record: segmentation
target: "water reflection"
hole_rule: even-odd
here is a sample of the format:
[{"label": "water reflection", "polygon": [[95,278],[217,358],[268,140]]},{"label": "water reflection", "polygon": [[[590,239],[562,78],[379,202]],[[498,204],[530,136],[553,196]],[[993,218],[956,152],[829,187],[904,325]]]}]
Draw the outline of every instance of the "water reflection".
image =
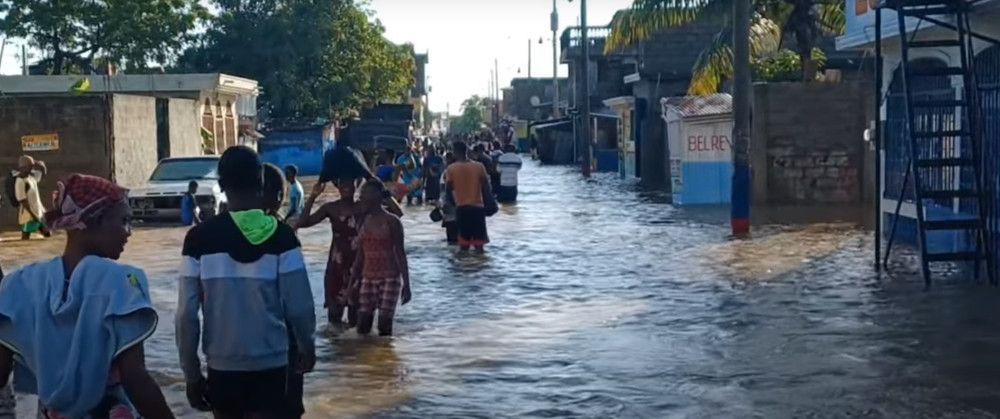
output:
[{"label": "water reflection", "polygon": [[[404,220],[413,275],[414,302],[398,311],[395,339],[378,339],[322,331],[317,372],[307,376],[306,403],[311,417],[990,417],[1000,411],[1000,339],[996,290],[954,280],[926,293],[912,271],[879,278],[872,270],[870,234],[845,225],[774,226],[758,229],[752,241],[729,240],[726,210],[676,209],[662,202],[665,195],[645,192],[608,174],[583,183],[573,168],[539,167],[529,163],[522,178],[520,204],[504,207],[489,223],[493,246],[487,256],[456,256],[444,241],[444,231],[421,210],[410,210]],[[187,408],[172,339],[176,267],[183,228],[140,228],[133,237],[123,261],[146,268],[162,324],[147,346],[147,359],[175,411],[186,417],[200,417]],[[300,232],[316,295],[320,295],[330,236],[327,225]],[[5,243],[0,257],[5,268],[52,256],[62,250],[59,240]],[[912,252],[896,260],[900,268],[913,261]]]}]

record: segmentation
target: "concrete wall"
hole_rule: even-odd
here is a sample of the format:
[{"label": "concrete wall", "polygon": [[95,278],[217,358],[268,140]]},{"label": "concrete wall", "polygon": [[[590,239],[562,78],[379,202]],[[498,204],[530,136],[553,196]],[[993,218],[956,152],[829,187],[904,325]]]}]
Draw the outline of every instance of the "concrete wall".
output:
[{"label": "concrete wall", "polygon": [[859,221],[860,208],[864,208],[873,195],[866,187],[873,182],[868,165],[873,163],[868,144],[862,138],[871,114],[870,85],[861,83],[769,83],[754,85],[754,129],[751,147],[751,155],[754,173],[754,202],[757,207],[815,207]]},{"label": "concrete wall", "polygon": [[155,107],[156,99],[151,97],[124,95],[113,95],[113,137],[112,142],[114,150],[113,179],[122,186],[129,188],[141,186],[147,180],[157,165],[157,134],[156,111]]},{"label": "concrete wall", "polygon": [[199,156],[203,154],[202,139],[200,132],[201,118],[200,112],[201,106],[197,101],[184,99],[169,99],[168,108],[169,139],[170,145],[170,157]]},{"label": "concrete wall", "polygon": [[[21,148],[21,137],[26,135],[59,134],[59,150],[27,153],[47,163],[49,174],[43,180],[40,186],[44,204],[48,205],[57,180],[71,173],[83,173],[106,177],[111,175],[107,140],[108,132],[104,98],[97,96],[83,97],[29,97],[0,99],[0,177],[5,177],[17,164],[18,157],[26,153]],[[6,201],[0,210],[0,227],[7,229],[16,226],[16,215],[13,209]],[[155,156],[155,130],[154,132],[152,156]]]}]

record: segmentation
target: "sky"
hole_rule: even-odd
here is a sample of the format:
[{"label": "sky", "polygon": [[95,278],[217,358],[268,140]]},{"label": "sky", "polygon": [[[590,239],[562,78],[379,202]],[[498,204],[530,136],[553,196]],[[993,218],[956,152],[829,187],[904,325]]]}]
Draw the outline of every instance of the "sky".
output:
[{"label": "sky", "polygon": [[[483,96],[488,95],[490,74],[496,58],[499,69],[500,87],[507,86],[513,77],[527,77],[529,37],[532,41],[532,77],[552,77],[552,45],[549,18],[552,8],[552,0],[371,0],[370,4],[386,29],[386,35],[393,43],[413,43],[417,51],[430,53],[427,69],[430,109],[436,112],[448,111],[458,113],[462,101],[475,94]],[[616,11],[631,6],[632,0],[588,0],[588,24],[595,26],[608,24]],[[10,40],[7,45],[0,61],[0,74],[20,74],[20,51],[23,40]],[[567,26],[576,26],[580,15],[580,1],[557,0],[560,28],[558,37]],[[559,75],[566,76],[567,68],[560,64]],[[544,41],[538,45],[539,37]]]},{"label": "sky", "polygon": [[[513,77],[527,77],[528,55],[528,39],[532,38],[532,77],[552,77],[552,36],[549,18],[552,8],[551,0],[371,0],[371,5],[386,29],[386,37],[397,43],[413,42],[417,52],[429,52],[429,63],[427,67],[428,85],[432,90],[428,98],[431,111],[458,113],[462,101],[475,93],[484,97],[489,91],[490,72],[496,58],[499,69],[500,87],[507,86]],[[588,0],[588,25],[595,26],[608,24],[616,11],[631,6],[632,0]],[[557,0],[560,27],[559,36],[564,28],[577,25],[580,14],[580,1]],[[567,68],[560,64],[559,75],[566,76]],[[537,44],[540,37],[544,43]]]}]

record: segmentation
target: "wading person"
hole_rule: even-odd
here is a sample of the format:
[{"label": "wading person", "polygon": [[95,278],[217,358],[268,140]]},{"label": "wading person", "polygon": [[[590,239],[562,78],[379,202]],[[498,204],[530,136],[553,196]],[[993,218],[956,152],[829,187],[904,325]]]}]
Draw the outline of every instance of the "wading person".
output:
[{"label": "wading person", "polygon": [[298,168],[294,165],[287,165],[284,170],[285,179],[288,183],[288,188],[289,208],[285,218],[285,221],[292,225],[295,225],[295,221],[303,215],[304,205],[304,190],[302,184],[297,180]]},{"label": "wading person", "polygon": [[[285,178],[280,168],[272,164],[263,164],[263,188],[261,209],[276,219],[280,219],[279,212],[284,200]],[[288,368],[286,372],[286,395],[287,400],[285,408],[286,418],[300,418],[305,412],[303,400],[304,384],[304,375],[295,368]],[[289,344],[288,355],[288,365],[293,366],[297,364],[299,357],[298,347],[292,331],[292,326],[286,323]]]},{"label": "wading person", "polygon": [[440,200],[441,190],[441,177],[445,166],[445,162],[433,147],[428,147],[426,153],[423,163],[423,179],[425,199],[429,204],[435,204]]},{"label": "wading person", "polygon": [[305,203],[305,216],[299,220],[297,228],[309,228],[329,219],[332,231],[332,239],[324,279],[324,306],[327,310],[328,323],[332,326],[339,327],[343,325],[344,311],[348,310],[348,323],[351,327],[357,323],[356,310],[350,306],[348,293],[351,279],[351,269],[354,265],[358,247],[357,238],[358,234],[356,217],[354,217],[355,191],[355,180],[339,179],[334,181],[340,196],[338,200],[323,204],[316,212],[311,211],[317,200],[325,190],[325,183],[317,183]]},{"label": "wading person", "polygon": [[456,161],[446,169],[447,188],[455,202],[459,246],[462,251],[467,251],[472,248],[481,253],[489,242],[486,223],[485,196],[492,193],[489,176],[485,167],[479,162],[469,160],[466,143],[456,142],[453,147],[453,151]]},{"label": "wading person", "polygon": [[[453,245],[458,244],[458,229],[456,217],[456,206],[452,192],[447,187],[447,177],[445,172],[441,177],[440,182],[445,193],[441,202],[442,222],[442,226],[446,232],[446,240],[449,245]],[[452,152],[447,152],[445,156],[445,170],[457,161]]]},{"label": "wading person", "polygon": [[40,406],[39,418],[173,418],[159,387],[147,371],[144,356],[144,341],[152,335],[157,323],[157,315],[152,305],[146,277],[142,270],[115,262],[121,255],[130,235],[130,212],[124,190],[108,180],[84,175],[71,175],[61,182],[54,200],[54,210],[46,215],[50,227],[67,232],[66,247],[61,257],[26,267],[6,278],[0,289],[0,384],[6,384],[10,379],[14,352],[18,353],[19,363],[34,375]]},{"label": "wading person", "polygon": [[518,189],[518,174],[522,167],[523,163],[521,158],[516,152],[516,148],[511,143],[504,147],[504,153],[498,157],[499,182],[496,193],[497,201],[501,203],[514,203],[517,201]]},{"label": "wading person", "polygon": [[396,160],[396,165],[400,171],[400,180],[402,184],[406,186],[406,201],[408,205],[412,205],[415,199],[419,204],[422,204],[422,183],[421,178],[422,172],[420,160],[411,148],[407,148]]},{"label": "wading person", "polygon": [[359,319],[356,332],[363,335],[370,333],[374,320],[375,312],[378,311],[378,329],[381,336],[392,336],[393,324],[396,307],[401,298],[404,305],[411,301],[411,293],[408,263],[404,245],[404,231],[399,218],[384,209],[382,203],[387,193],[384,185],[378,181],[370,181],[363,184],[358,205],[363,219],[359,233],[360,249],[353,272],[353,282],[359,290]]},{"label": "wading person", "polygon": [[39,189],[39,184],[43,176],[48,172],[44,162],[36,161],[31,156],[21,156],[19,160],[14,185],[16,199],[19,205],[18,222],[21,227],[22,240],[29,240],[34,233],[40,233],[47,238],[50,234],[44,223],[45,209],[41,199],[41,193]]},{"label": "wading person", "polygon": [[[229,212],[192,228],[188,233],[183,246],[183,261],[175,325],[180,364],[185,376],[188,400],[195,409],[213,411],[216,418],[287,418],[289,394],[287,384],[289,367],[301,374],[311,371],[315,363],[314,335],[315,331],[314,305],[301,247],[291,227],[262,211],[263,170],[259,155],[249,147],[230,147],[221,157],[218,167],[219,183],[228,198]],[[289,364],[289,333],[295,338],[300,358],[293,365]],[[203,335],[208,371],[207,381],[202,374],[198,350]]]},{"label": "wading person", "polygon": [[200,215],[200,211],[196,201],[196,195],[199,185],[197,182],[193,180],[189,182],[187,192],[182,196],[181,203],[181,221],[184,226],[191,226],[199,222]]}]

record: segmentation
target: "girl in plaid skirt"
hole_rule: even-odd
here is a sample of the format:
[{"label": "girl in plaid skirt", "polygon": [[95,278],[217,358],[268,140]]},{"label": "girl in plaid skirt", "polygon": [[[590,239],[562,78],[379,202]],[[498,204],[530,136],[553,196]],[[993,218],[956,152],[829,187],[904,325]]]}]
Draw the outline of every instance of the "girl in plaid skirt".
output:
[{"label": "girl in plaid skirt", "polygon": [[399,218],[384,209],[382,203],[388,193],[384,184],[376,180],[369,180],[362,188],[358,206],[363,220],[359,232],[360,247],[353,272],[354,279],[353,285],[358,291],[358,320],[357,330],[358,334],[367,334],[371,332],[376,310],[378,311],[378,329],[381,336],[392,335],[393,320],[397,304],[402,296],[402,304],[407,304],[411,298],[411,293],[408,263],[404,245],[404,231]]}]

